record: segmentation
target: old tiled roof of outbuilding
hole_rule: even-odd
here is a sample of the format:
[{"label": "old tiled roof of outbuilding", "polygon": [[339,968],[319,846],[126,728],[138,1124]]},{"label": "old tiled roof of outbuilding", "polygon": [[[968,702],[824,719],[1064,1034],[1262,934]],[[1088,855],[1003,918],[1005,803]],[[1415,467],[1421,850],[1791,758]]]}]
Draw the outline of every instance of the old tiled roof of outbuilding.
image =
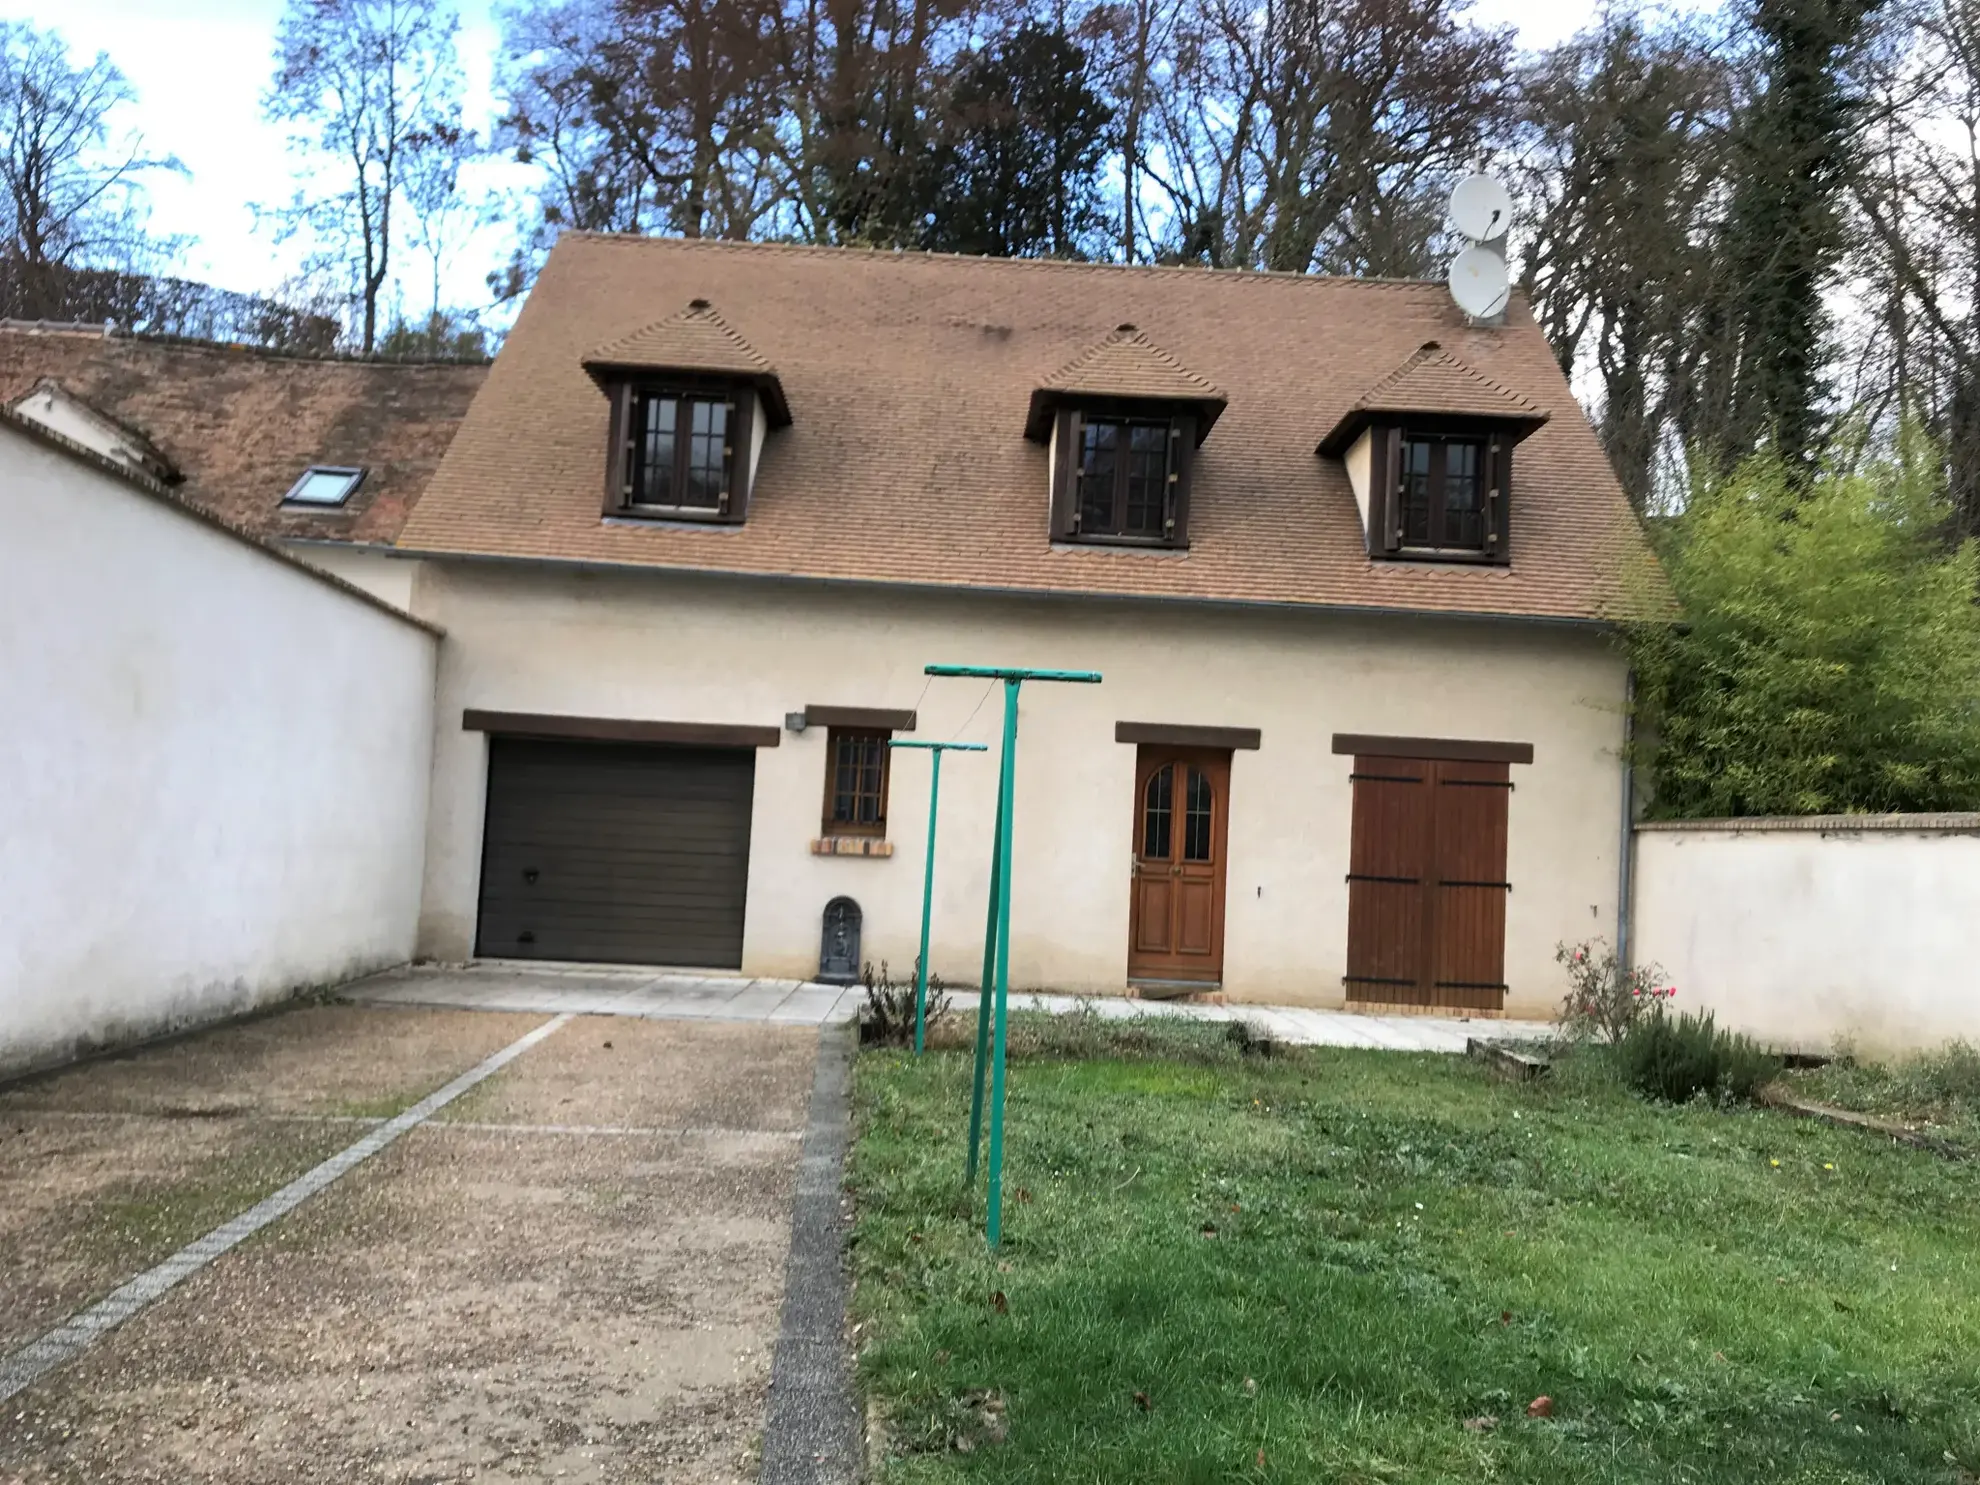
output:
[{"label": "old tiled roof of outbuilding", "polygon": [[[104,417],[142,434],[184,478],[174,495],[257,536],[391,542],[434,471],[489,369],[482,363],[410,363],[312,359],[220,344],[106,335],[95,329],[33,326],[0,323],[0,405],[7,405],[46,381]],[[344,508],[319,511],[283,507],[281,501],[303,471],[311,465],[362,466],[367,476]]]},{"label": "old tiled roof of outbuilding", "polygon": [[[434,553],[982,589],[1592,619],[1611,613],[1620,563],[1641,561],[1644,541],[1596,438],[1525,304],[1516,300],[1503,327],[1471,326],[1440,283],[972,258],[794,246],[566,234],[557,245],[453,445],[399,538],[401,547]],[[720,527],[601,519],[610,407],[584,367],[595,351],[652,323],[657,307],[705,298],[780,375],[794,422],[768,436],[744,524]],[[1314,447],[1372,387],[1434,339],[1454,360],[1548,418],[1517,450],[1511,567],[1369,560],[1345,467]],[[1051,542],[1046,448],[1021,436],[1031,395],[1125,323],[1229,403],[1194,459],[1188,551],[1157,553]]]}]

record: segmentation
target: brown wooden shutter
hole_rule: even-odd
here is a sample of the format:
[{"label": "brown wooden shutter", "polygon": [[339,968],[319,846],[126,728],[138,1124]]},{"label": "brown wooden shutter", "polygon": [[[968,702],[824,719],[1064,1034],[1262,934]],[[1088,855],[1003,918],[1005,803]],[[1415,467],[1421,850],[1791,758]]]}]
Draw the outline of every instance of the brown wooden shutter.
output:
[{"label": "brown wooden shutter", "polygon": [[1504,999],[1504,944],[1506,916],[1509,767],[1498,763],[1356,755],[1352,777],[1354,790],[1349,865],[1349,927],[1345,987],[1349,1000],[1365,1003],[1431,1006],[1459,1010],[1499,1009]]},{"label": "brown wooden shutter", "polygon": [[1370,476],[1375,488],[1371,490],[1370,523],[1370,553],[1392,554],[1400,549],[1401,520],[1402,438],[1398,426],[1377,427],[1372,444]]},{"label": "brown wooden shutter", "polygon": [[1354,760],[1352,821],[1348,880],[1349,910],[1346,988],[1349,999],[1377,1003],[1414,1003],[1421,1000],[1427,975],[1430,892],[1427,886],[1434,847],[1435,764],[1425,760],[1358,755]]},{"label": "brown wooden shutter", "polygon": [[755,411],[758,393],[752,388],[743,387],[736,390],[730,398],[730,420],[728,436],[728,480],[721,518],[730,523],[742,523],[746,518],[751,489],[751,460],[752,442],[756,436]]},{"label": "brown wooden shutter", "polygon": [[1509,886],[1506,877],[1510,782],[1507,764],[1447,760],[1437,763],[1434,901],[1430,1004],[1487,1010],[1501,1007],[1504,994],[1504,944]]},{"label": "brown wooden shutter", "polygon": [[1510,504],[1513,439],[1503,434],[1488,437],[1486,466],[1488,481],[1486,552],[1489,560],[1508,565],[1511,560]]},{"label": "brown wooden shutter", "polygon": [[1165,504],[1166,523],[1165,540],[1173,547],[1187,547],[1190,498],[1190,485],[1195,453],[1195,420],[1185,416],[1172,419],[1169,429],[1168,464],[1168,486]]},{"label": "brown wooden shutter", "polygon": [[1056,434],[1051,475],[1051,505],[1050,534],[1055,539],[1070,539],[1078,534],[1078,509],[1076,497],[1082,419],[1076,409],[1061,409],[1056,415]]},{"label": "brown wooden shutter", "polygon": [[611,386],[609,394],[610,410],[603,510],[608,515],[620,512],[628,502],[632,451],[634,442],[632,392],[629,384],[620,382]]}]

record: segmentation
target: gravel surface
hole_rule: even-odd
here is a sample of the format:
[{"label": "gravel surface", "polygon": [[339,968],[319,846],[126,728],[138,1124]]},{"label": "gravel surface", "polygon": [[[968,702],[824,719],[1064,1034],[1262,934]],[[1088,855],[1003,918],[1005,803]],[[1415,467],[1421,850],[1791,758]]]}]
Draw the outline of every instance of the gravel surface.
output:
[{"label": "gravel surface", "polygon": [[[181,1482],[675,1481],[730,1485],[752,1478],[783,1278],[798,1149],[817,1041],[814,1029],[581,1018],[564,1027],[465,1098],[14,1400],[0,1420],[0,1481]],[[241,1175],[242,1149],[299,1164],[349,1142],[364,1126],[295,1116],[416,1098],[540,1022],[540,1017],[324,1006],[74,1072],[0,1097],[0,1119],[29,1121],[30,1133],[0,1147],[0,1181],[61,1184],[85,1161],[59,1151],[52,1095],[108,1107],[68,1110],[104,1170],[156,1169],[160,1190],[178,1193],[199,1169]],[[10,1241],[0,1296],[3,1317],[57,1265],[53,1254],[90,1250],[99,1216],[93,1209],[41,1238],[24,1264]],[[165,1115],[157,1110],[192,1098],[245,1107],[229,1114]],[[12,1199],[0,1206],[0,1238],[15,1231]],[[149,1107],[146,1117],[80,1116]]]}]

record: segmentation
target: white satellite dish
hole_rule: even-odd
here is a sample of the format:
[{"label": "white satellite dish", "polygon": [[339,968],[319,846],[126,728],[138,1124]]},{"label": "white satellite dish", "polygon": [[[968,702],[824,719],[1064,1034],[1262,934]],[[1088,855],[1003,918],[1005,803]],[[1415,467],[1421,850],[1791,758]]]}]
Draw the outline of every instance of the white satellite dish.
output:
[{"label": "white satellite dish", "polygon": [[1475,242],[1485,242],[1505,237],[1512,217],[1512,200],[1506,187],[1495,178],[1481,173],[1468,176],[1456,185],[1450,199],[1450,216],[1458,231]]},{"label": "white satellite dish", "polygon": [[1450,291],[1460,308],[1475,319],[1486,320],[1495,318],[1506,309],[1511,288],[1506,260],[1486,248],[1474,245],[1466,248],[1453,261],[1447,274]]}]

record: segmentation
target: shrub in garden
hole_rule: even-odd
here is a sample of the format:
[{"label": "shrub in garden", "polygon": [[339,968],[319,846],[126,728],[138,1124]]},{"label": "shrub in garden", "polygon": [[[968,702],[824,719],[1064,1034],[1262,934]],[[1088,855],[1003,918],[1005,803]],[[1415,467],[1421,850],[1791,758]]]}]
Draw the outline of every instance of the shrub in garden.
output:
[{"label": "shrub in garden", "polygon": [[[912,1046],[914,1041],[915,1015],[915,978],[912,974],[902,981],[892,978],[889,964],[883,960],[877,970],[870,961],[864,966],[862,978],[866,997],[860,1020],[860,1039],[863,1044],[874,1045]],[[928,979],[924,1021],[930,1029],[949,1012],[950,1003],[946,988],[939,976],[931,974]]]},{"label": "shrub in garden", "polygon": [[1605,940],[1599,938],[1571,945],[1564,942],[1557,945],[1556,959],[1567,971],[1571,985],[1556,1019],[1563,1035],[1570,1040],[1616,1043],[1640,1020],[1657,1011],[1675,995],[1675,986],[1664,985],[1662,967],[1654,964],[1625,969]]},{"label": "shrub in garden", "polygon": [[1781,1062],[1748,1037],[1717,1028],[1712,1013],[1672,1015],[1659,1008],[1637,1019],[1617,1043],[1617,1067],[1625,1082],[1649,1096],[1681,1104],[1703,1093],[1720,1102],[1747,1102],[1780,1071]]}]

